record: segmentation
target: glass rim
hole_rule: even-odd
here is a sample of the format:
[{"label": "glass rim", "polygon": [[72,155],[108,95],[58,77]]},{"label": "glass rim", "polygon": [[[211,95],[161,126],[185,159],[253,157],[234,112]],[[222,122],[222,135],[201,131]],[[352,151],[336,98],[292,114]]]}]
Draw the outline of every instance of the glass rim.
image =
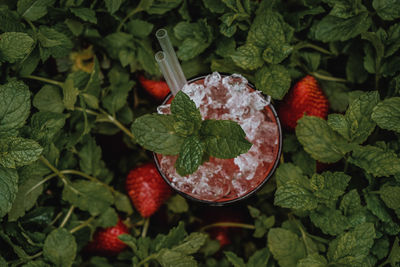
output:
[{"label": "glass rim", "polygon": [[[278,166],[282,151],[282,139],[283,141],[281,125],[277,113],[275,109],[270,102],[268,105],[272,112],[275,118],[278,127],[279,141],[279,145],[276,159],[273,166],[271,170],[261,183],[259,184],[253,189],[242,196],[224,201],[215,201],[203,200],[192,196],[186,193],[181,191],[173,186],[171,182],[161,170],[161,166],[157,157],[157,153],[153,152],[153,156],[156,167],[158,172],[164,180],[172,189],[185,198],[190,200],[196,202],[213,206],[223,206],[231,204],[248,198],[258,192],[272,176],[275,172],[277,167]],[[208,75],[202,75],[191,79],[186,83],[192,83],[205,78]],[[166,104],[173,94],[169,93],[166,97],[161,104],[162,105]],[[258,91],[252,83],[248,82],[248,85],[253,89]],[[221,77],[229,76],[232,74],[220,73]]]}]

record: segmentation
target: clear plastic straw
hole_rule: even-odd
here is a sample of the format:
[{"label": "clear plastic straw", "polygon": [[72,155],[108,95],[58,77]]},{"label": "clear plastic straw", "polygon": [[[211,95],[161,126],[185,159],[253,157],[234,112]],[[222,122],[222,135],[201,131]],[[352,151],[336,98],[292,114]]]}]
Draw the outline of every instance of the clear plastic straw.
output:
[{"label": "clear plastic straw", "polygon": [[177,92],[182,89],[187,82],[182,70],[181,66],[178,60],[167,33],[166,29],[160,29],[156,31],[156,36],[160,44],[163,51],[157,52],[155,58],[158,63],[166,81],[173,95],[176,95]]},{"label": "clear plastic straw", "polygon": [[176,95],[177,93],[183,86],[181,87],[178,82],[176,75],[172,70],[167,60],[167,58],[166,54],[162,51],[158,51],[155,55],[155,58],[160,68],[165,80],[167,83],[173,95]]}]

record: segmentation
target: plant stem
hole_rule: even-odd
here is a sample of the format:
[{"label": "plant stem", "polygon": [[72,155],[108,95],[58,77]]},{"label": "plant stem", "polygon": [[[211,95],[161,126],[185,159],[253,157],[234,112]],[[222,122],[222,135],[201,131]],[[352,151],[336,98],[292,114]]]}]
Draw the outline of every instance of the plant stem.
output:
[{"label": "plant stem", "polygon": [[97,116],[104,115],[107,120],[106,121],[111,123],[115,125],[116,126],[127,135],[132,139],[135,139],[134,135],[133,135],[129,129],[128,129],[122,124],[114,117],[109,114],[105,111],[100,109],[101,113],[88,109],[84,109],[79,107],[74,108],[79,111],[84,111],[91,115]]},{"label": "plant stem", "polygon": [[50,222],[49,226],[53,226],[51,225],[55,224],[56,221],[61,217],[63,213],[61,212],[59,212],[53,220],[53,221]]},{"label": "plant stem", "polygon": [[64,219],[60,225],[59,228],[63,228],[68,221],[70,217],[71,216],[73,211],[75,207],[72,204],[66,215]]},{"label": "plant stem", "polygon": [[333,53],[328,50],[325,49],[316,45],[309,43],[299,43],[299,44],[295,46],[295,49],[299,50],[303,48],[310,48],[325,54],[329,55],[333,55]]},{"label": "plant stem", "polygon": [[134,136],[129,129],[128,129],[112,116],[103,110],[100,109],[101,113],[106,116],[109,121],[115,125],[126,134],[132,139],[134,140],[135,138]]},{"label": "plant stem", "polygon": [[26,196],[37,188],[41,185],[48,181],[49,180],[55,177],[57,177],[57,174],[55,173],[53,173],[49,175],[45,177],[45,178],[35,185],[29,190],[25,193],[25,197]]},{"label": "plant stem", "polygon": [[146,237],[148,231],[150,220],[150,218],[146,218],[144,223],[144,227],[143,225],[141,236],[142,238]]},{"label": "plant stem", "polygon": [[345,160],[343,172],[346,173],[347,173],[349,165],[349,163],[347,159],[347,157],[345,157],[344,160]]},{"label": "plant stem", "polygon": [[76,110],[83,112],[87,112],[85,113],[96,116],[100,116],[101,114],[92,110],[88,109],[84,109],[80,107],[75,107],[75,111]]},{"label": "plant stem", "polygon": [[67,178],[56,168],[43,156],[39,156],[41,157],[39,159],[51,170],[62,180],[64,184],[67,184]]},{"label": "plant stem", "polygon": [[57,81],[50,79],[46,78],[33,75],[29,75],[24,77],[22,78],[24,78],[36,80],[44,82],[55,85],[61,87],[63,87],[65,83]]},{"label": "plant stem", "polygon": [[253,225],[241,223],[231,222],[217,222],[219,223],[215,223],[207,225],[201,228],[200,231],[202,232],[210,228],[217,227],[231,227],[242,228],[246,229],[255,230],[255,226]]},{"label": "plant stem", "polygon": [[97,178],[89,175],[80,171],[76,170],[63,170],[59,172],[63,174],[72,174],[80,176],[92,181],[102,184],[103,186],[107,188],[114,193],[119,193],[119,192],[115,190],[112,186],[110,186],[107,184],[101,181]]},{"label": "plant stem", "polygon": [[129,18],[136,14],[137,13],[143,11],[143,9],[144,8],[140,7],[140,3],[138,6],[129,13],[126,15],[117,28],[117,32],[120,32],[123,26]]},{"label": "plant stem", "polygon": [[95,217],[90,217],[90,218],[81,224],[77,226],[70,230],[71,235],[72,234],[89,225],[90,224],[92,220],[94,220]]},{"label": "plant stem", "polygon": [[323,80],[331,81],[336,82],[341,82],[345,83],[348,82],[346,79],[333,77],[324,75],[317,72],[310,72],[310,75],[315,76],[315,77],[320,79]]},{"label": "plant stem", "polygon": [[140,262],[138,263],[137,267],[140,267],[142,265],[155,258],[158,256],[158,253],[154,254],[152,254],[144,259]]}]

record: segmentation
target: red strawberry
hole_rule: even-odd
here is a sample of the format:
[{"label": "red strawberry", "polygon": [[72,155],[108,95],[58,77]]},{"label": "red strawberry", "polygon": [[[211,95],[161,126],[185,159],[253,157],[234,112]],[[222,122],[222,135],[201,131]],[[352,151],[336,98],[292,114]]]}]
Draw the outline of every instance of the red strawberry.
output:
[{"label": "red strawberry", "polygon": [[164,201],[168,199],[172,192],[172,191],[168,184],[166,183],[158,172],[154,163],[148,163],[131,170],[127,177],[126,182],[126,189],[135,207],[144,218],[149,217],[157,211]]},{"label": "red strawberry", "polygon": [[[229,207],[209,207],[204,210],[204,215],[202,215],[205,219],[204,223],[206,227],[211,225],[214,226],[205,230],[208,232],[211,239],[219,241],[220,249],[232,243],[231,237],[239,235],[241,233],[241,229],[239,228],[228,226],[231,223],[244,223],[243,213],[236,209]],[[217,226],[214,224],[218,224],[227,225],[227,226]]]},{"label": "red strawberry", "polygon": [[156,81],[147,79],[142,75],[139,76],[139,81],[143,88],[152,96],[156,99],[161,101],[162,100],[167,96],[170,91],[169,87],[165,81]]},{"label": "red strawberry", "polygon": [[129,234],[128,228],[123,224],[120,219],[115,226],[101,229],[98,229],[93,236],[92,241],[87,245],[86,250],[93,253],[100,254],[111,255],[115,255],[119,253],[125,249],[127,245],[117,238],[122,234]]},{"label": "red strawberry", "polygon": [[226,227],[216,227],[209,230],[210,238],[215,240],[219,241],[220,247],[221,248],[222,248],[230,244],[231,244],[231,240],[229,237],[229,229]]},{"label": "red strawberry", "polygon": [[284,127],[291,129],[295,129],[298,120],[305,114],[312,116],[315,116],[326,119],[328,113],[329,103],[326,97],[314,77],[307,75],[297,83],[285,97],[279,107],[278,112],[280,121]]}]

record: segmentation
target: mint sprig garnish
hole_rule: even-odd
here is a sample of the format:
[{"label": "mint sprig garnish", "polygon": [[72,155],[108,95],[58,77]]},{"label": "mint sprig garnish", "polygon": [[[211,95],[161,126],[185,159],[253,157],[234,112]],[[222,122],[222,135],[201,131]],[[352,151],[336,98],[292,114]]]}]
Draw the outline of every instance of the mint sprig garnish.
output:
[{"label": "mint sprig garnish", "polygon": [[185,176],[195,172],[202,163],[209,156],[226,159],[233,158],[248,151],[252,145],[246,138],[246,134],[238,123],[228,120],[202,120],[200,112],[193,101],[184,93],[180,90],[171,103],[171,114],[167,115],[155,114],[148,114],[136,119],[132,125],[131,129],[138,143],[146,149],[160,154],[169,155],[178,155],[175,168],[180,175]]}]

